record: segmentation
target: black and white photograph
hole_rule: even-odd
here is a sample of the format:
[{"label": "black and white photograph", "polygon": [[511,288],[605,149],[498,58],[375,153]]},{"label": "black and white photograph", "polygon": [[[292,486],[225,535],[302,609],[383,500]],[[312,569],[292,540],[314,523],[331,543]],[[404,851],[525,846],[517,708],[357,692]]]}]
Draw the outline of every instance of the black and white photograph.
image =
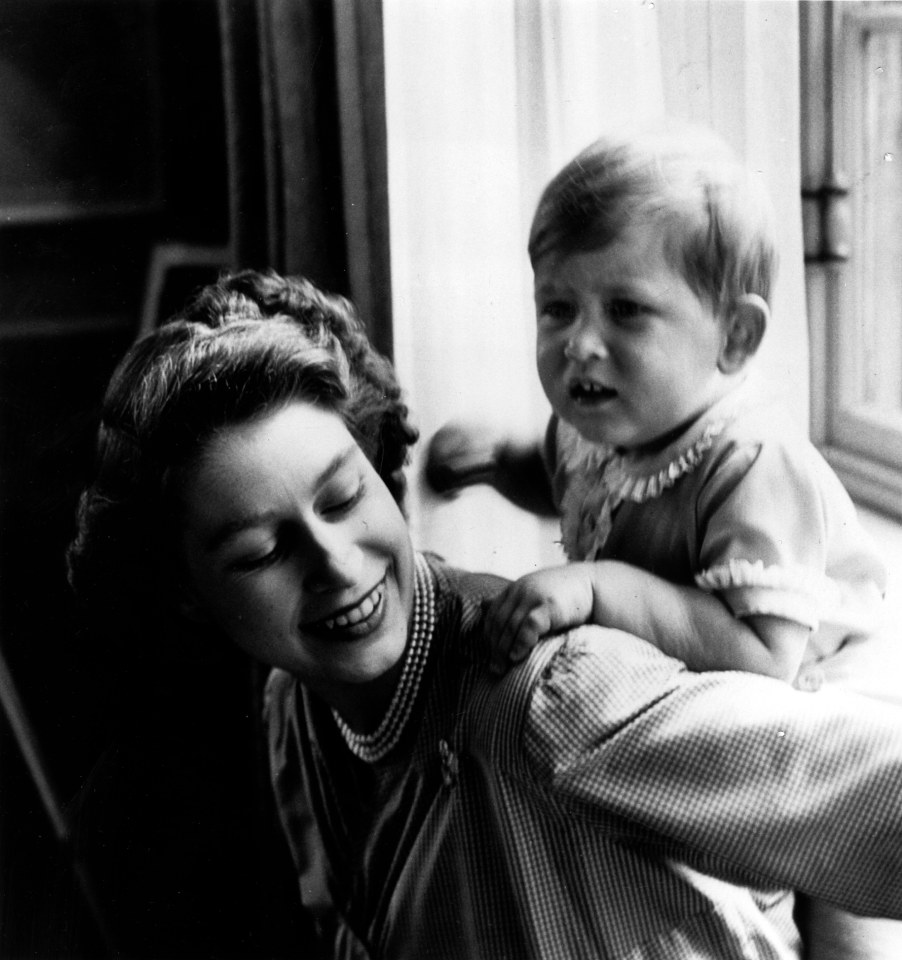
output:
[{"label": "black and white photograph", "polygon": [[902,960],[902,0],[0,0],[0,960]]}]

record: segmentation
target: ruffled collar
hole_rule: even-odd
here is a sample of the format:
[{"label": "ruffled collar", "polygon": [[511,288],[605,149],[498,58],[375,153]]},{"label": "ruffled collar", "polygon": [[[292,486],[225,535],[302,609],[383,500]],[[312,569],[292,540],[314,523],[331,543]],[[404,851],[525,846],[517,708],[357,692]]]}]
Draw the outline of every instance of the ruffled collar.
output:
[{"label": "ruffled collar", "polygon": [[747,378],[742,384],[712,406],[667,446],[653,453],[619,452],[612,446],[589,441],[580,436],[574,428],[562,422],[558,424],[559,434],[568,453],[567,459],[571,468],[586,469],[596,476],[602,473],[608,496],[616,503],[626,501],[641,503],[658,497],[681,478],[695,470],[724,429],[748,406],[753,388],[748,385],[751,378]]}]

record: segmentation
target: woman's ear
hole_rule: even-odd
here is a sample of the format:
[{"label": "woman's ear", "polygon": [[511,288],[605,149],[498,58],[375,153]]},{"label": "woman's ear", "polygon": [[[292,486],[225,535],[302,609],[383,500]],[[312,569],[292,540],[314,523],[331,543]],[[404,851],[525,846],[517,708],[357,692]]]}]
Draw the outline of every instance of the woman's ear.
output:
[{"label": "woman's ear", "polygon": [[725,320],[724,338],[718,361],[718,367],[722,373],[729,374],[738,372],[757,351],[764,336],[770,315],[769,307],[763,298],[755,294],[745,294],[735,301]]},{"label": "woman's ear", "polygon": [[210,622],[205,610],[197,598],[188,589],[180,585],[176,588],[178,592],[175,604],[175,609],[179,615],[191,622],[199,624]]}]

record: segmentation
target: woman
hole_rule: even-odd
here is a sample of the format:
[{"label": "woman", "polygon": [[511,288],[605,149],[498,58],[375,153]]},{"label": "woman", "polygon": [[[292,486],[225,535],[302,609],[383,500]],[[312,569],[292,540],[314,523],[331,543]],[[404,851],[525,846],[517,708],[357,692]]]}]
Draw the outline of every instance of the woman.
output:
[{"label": "woman", "polygon": [[[499,680],[487,667],[489,647],[479,632],[481,605],[504,585],[499,578],[464,573],[412,550],[401,507],[406,449],[415,437],[389,365],[371,350],[348,303],[301,282],[246,271],[205,290],[185,314],[135,346],[111,382],[103,413],[97,479],[84,494],[70,564],[73,584],[90,609],[115,623],[158,610],[161,630],[179,627],[181,642],[229,640],[274,669],[267,686],[266,709],[274,790],[306,907],[313,915],[327,955],[338,957],[793,957],[799,947],[786,888],[800,889],[862,913],[899,915],[902,898],[902,843],[897,808],[902,782],[902,735],[892,713],[856,700],[805,695],[762,677],[727,674],[694,675],[638,638],[590,626],[540,645],[527,661]],[[726,880],[764,887],[754,893]]]}]

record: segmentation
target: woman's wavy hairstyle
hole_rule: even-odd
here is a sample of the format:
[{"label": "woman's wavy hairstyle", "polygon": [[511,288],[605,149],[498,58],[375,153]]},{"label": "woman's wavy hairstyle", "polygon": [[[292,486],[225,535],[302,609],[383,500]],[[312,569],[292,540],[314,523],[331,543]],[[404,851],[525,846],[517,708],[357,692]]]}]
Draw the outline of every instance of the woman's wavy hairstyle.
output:
[{"label": "woman's wavy hairstyle", "polygon": [[76,535],[67,553],[70,583],[96,628],[131,629],[174,604],[180,565],[175,545],[180,478],[217,432],[299,398],[338,413],[401,507],[405,493],[404,469],[410,446],[417,438],[391,364],[373,349],[349,300],[322,292],[303,278],[284,278],[273,272],[244,271],[225,276],[207,288],[180,314],[134,344],[115,371],[103,400],[94,479],[79,499]]},{"label": "woman's wavy hairstyle", "polygon": [[609,135],[599,139],[573,158],[547,185],[536,207],[527,248],[534,268],[545,255],[573,254],[602,248],[613,241],[632,223],[659,223],[664,233],[666,256],[700,298],[706,300],[718,314],[729,309],[738,297],[751,292],[770,302],[778,261],[771,203],[759,177],[740,162],[723,140],[708,130],[690,124],[672,123],[636,134]]}]

